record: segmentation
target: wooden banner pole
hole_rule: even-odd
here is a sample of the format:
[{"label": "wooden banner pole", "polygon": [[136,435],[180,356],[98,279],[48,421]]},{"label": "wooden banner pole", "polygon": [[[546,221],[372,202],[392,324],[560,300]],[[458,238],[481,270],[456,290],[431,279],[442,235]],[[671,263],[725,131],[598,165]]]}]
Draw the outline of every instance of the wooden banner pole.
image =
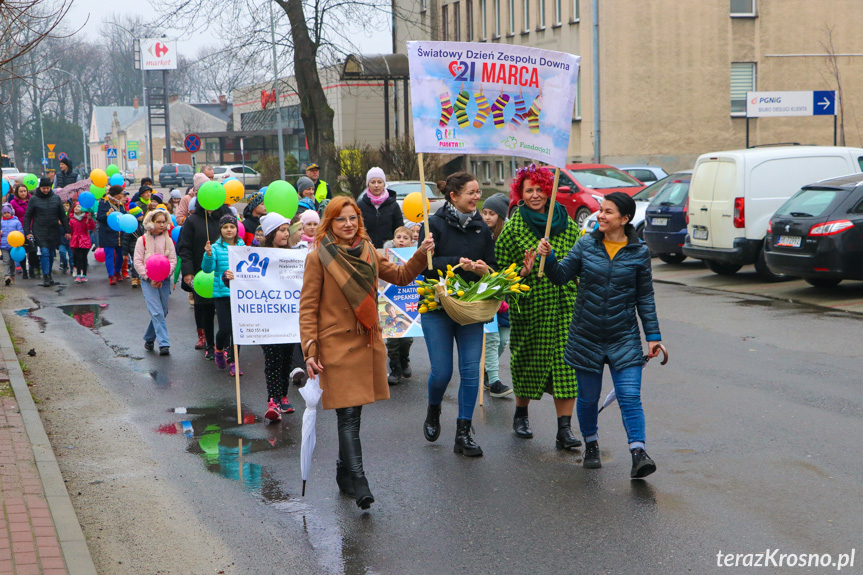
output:
[{"label": "wooden banner pole", "polygon": [[[422,152],[418,153],[419,173],[419,177],[421,184],[420,192],[422,196],[422,203],[425,237],[430,235],[428,203],[425,185],[424,162],[424,156]],[[433,270],[432,257],[432,252],[427,252],[428,270]]]},{"label": "wooden banner pole", "polygon": [[238,352],[238,348],[237,344],[233,344],[233,351],[235,371],[236,390],[237,402],[237,416],[239,425],[243,424],[241,409],[240,375]]},{"label": "wooden banner pole", "polygon": [[[558,185],[560,172],[560,168],[556,168],[554,178],[551,199],[549,206],[544,238],[549,239],[554,211],[556,206],[556,198],[558,190]],[[540,262],[538,272],[538,277],[543,277],[544,269],[546,260],[546,256],[542,256]]]}]

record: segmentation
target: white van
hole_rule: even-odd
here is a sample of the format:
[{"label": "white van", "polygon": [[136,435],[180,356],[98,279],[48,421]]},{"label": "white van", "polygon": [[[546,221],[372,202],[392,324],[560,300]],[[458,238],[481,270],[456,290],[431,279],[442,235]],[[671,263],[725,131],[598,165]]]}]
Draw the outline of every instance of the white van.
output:
[{"label": "white van", "polygon": [[782,277],[770,272],[764,260],[763,246],[769,220],[778,208],[803,186],[820,180],[863,171],[863,148],[806,146],[777,146],[710,153],[701,155],[696,162],[689,191],[688,216],[688,234],[682,251],[687,256],[703,260],[709,269],[717,274],[728,275],[736,273],[742,266],[755,263],[757,273],[766,280],[775,280]]}]

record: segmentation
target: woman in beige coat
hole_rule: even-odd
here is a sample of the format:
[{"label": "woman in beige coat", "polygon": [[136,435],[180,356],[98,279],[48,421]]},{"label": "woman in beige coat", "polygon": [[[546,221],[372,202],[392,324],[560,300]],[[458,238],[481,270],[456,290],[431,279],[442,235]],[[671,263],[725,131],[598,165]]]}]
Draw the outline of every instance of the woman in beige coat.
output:
[{"label": "woman in beige coat", "polygon": [[359,208],[352,198],[341,196],[332,199],[327,207],[306,260],[300,304],[300,320],[301,344],[309,375],[320,375],[323,409],[335,409],[338,421],[339,445],[336,479],[341,491],[355,498],[358,506],[366,510],[374,501],[364,474],[359,433],[362,405],[389,398],[386,364],[387,355],[379,322],[377,286],[379,277],[387,282],[403,286],[410,284],[422,270],[427,259],[426,252],[433,251],[434,243],[431,236],[424,241],[411,259],[404,266],[398,266],[385,259],[377,252],[366,234]]}]

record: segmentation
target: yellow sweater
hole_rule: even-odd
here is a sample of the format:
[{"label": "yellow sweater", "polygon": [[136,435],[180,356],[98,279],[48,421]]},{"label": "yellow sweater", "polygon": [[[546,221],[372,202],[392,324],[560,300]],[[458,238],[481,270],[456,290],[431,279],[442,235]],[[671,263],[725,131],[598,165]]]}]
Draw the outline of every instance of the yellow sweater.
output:
[{"label": "yellow sweater", "polygon": [[613,260],[618,251],[627,245],[628,241],[617,242],[613,242],[603,238],[603,243],[608,253],[611,260]]}]

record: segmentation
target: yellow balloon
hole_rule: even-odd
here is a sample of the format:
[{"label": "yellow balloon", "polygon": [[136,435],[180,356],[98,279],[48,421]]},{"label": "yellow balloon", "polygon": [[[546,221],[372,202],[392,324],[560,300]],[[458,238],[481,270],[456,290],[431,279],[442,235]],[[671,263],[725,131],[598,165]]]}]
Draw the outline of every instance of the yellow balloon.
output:
[{"label": "yellow balloon", "polygon": [[422,202],[425,198],[426,209],[430,208],[430,203],[428,199],[423,197],[420,192],[414,192],[407,195],[403,201],[402,207],[405,218],[414,223],[418,223],[423,221],[423,209]]},{"label": "yellow balloon", "polygon": [[226,203],[230,205],[240,201],[244,197],[245,191],[243,184],[238,180],[232,179],[224,182],[223,186],[226,193]]},{"label": "yellow balloon", "polygon": [[98,188],[105,188],[108,183],[108,178],[106,172],[100,169],[95,169],[91,171],[90,176],[91,183]]},{"label": "yellow balloon", "polygon": [[7,239],[7,243],[12,247],[18,247],[22,246],[25,242],[25,238],[24,234],[18,231],[13,231],[8,234]]}]

